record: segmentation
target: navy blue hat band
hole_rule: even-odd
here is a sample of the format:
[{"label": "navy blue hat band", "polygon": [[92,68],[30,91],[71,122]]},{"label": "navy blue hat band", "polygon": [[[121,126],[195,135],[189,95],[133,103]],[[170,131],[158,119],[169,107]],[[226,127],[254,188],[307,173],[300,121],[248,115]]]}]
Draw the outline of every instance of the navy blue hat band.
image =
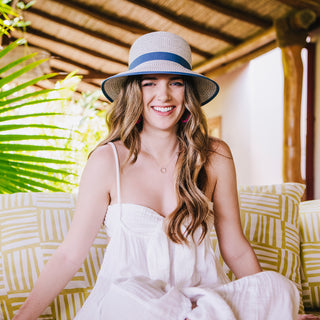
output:
[{"label": "navy blue hat band", "polygon": [[175,62],[188,69],[191,70],[191,67],[189,63],[185,59],[180,56],[173,53],[167,52],[151,52],[142,55],[135,59],[129,66],[129,70],[130,70],[138,66],[143,63],[150,61],[157,60],[165,60]]}]

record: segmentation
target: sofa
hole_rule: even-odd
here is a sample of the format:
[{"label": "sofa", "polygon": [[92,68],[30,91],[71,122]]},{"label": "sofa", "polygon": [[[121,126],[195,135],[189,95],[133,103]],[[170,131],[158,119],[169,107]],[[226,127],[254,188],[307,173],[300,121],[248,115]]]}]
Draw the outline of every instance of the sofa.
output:
[{"label": "sofa", "polygon": [[[304,201],[300,200],[304,192],[305,186],[297,183],[285,183],[276,185],[254,186],[245,186],[239,187],[239,200],[242,225],[245,235],[251,243],[264,270],[271,270],[279,272],[294,282],[299,290],[301,298],[300,311],[320,315],[320,200]],[[11,319],[28,295],[32,288],[41,270],[52,254],[64,238],[70,225],[76,201],[76,195],[67,193],[55,192],[57,193],[26,193],[4,194],[0,195],[0,319]],[[94,284],[103,259],[105,249],[107,245],[107,238],[103,226],[82,266],[66,287],[43,313],[40,319],[73,319],[90,293]],[[214,230],[210,233],[214,250],[226,273],[231,279],[235,278],[221,258],[216,234]]]}]

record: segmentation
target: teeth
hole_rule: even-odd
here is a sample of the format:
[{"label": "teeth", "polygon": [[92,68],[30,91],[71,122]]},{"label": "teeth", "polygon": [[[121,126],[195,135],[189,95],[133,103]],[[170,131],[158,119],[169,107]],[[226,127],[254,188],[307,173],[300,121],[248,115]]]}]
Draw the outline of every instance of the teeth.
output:
[{"label": "teeth", "polygon": [[161,112],[166,112],[170,111],[175,107],[170,107],[172,106],[168,107],[154,107],[154,110]]}]

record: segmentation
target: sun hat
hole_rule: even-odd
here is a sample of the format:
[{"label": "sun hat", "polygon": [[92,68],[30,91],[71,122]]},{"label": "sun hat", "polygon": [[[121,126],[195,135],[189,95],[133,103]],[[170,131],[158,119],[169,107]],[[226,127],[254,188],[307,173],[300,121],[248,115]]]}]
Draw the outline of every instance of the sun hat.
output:
[{"label": "sun hat", "polygon": [[128,71],[119,73],[104,80],[101,86],[103,93],[112,103],[118,95],[120,91],[121,86],[128,76],[134,76],[148,74],[175,74],[185,76],[192,76],[198,89],[201,106],[212,100],[217,94],[219,90],[218,84],[213,80],[191,70],[192,66],[191,50],[189,45],[184,39],[177,35],[169,32],[158,31],[146,34],[138,38],[133,44],[129,52],[129,62]]}]

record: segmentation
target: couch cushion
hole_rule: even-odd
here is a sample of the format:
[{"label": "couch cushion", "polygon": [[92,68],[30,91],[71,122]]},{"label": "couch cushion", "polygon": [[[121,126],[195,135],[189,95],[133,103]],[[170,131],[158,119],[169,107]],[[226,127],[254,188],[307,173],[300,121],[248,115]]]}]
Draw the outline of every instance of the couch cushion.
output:
[{"label": "couch cushion", "polygon": [[[14,313],[19,309],[31,290],[41,270],[52,254],[57,248],[65,236],[70,225],[75,204],[75,195],[64,193],[18,193],[9,195],[0,195],[0,245],[1,249],[0,262],[0,319],[11,319]],[[98,271],[102,262],[107,241],[106,235],[103,228],[99,233],[92,247],[88,256],[80,269],[63,291],[44,312],[44,319],[73,319],[75,315],[89,294],[95,282]]]},{"label": "couch cushion", "polygon": [[301,268],[302,280],[303,300],[306,308],[320,308],[320,200],[315,200],[311,201],[306,201],[301,203],[300,208],[300,223],[301,245]]},{"label": "couch cushion", "polygon": [[[300,244],[299,237],[298,216],[300,199],[303,194],[305,187],[304,185],[295,183],[285,183],[283,184],[260,186],[243,186],[239,188],[239,196],[241,220],[244,233],[251,244],[263,269],[277,271],[294,282],[301,293],[300,262]],[[235,277],[222,260],[217,243],[217,239],[214,229],[211,235],[215,251],[223,267],[230,279],[235,279]],[[302,298],[299,311],[303,312]]]}]

